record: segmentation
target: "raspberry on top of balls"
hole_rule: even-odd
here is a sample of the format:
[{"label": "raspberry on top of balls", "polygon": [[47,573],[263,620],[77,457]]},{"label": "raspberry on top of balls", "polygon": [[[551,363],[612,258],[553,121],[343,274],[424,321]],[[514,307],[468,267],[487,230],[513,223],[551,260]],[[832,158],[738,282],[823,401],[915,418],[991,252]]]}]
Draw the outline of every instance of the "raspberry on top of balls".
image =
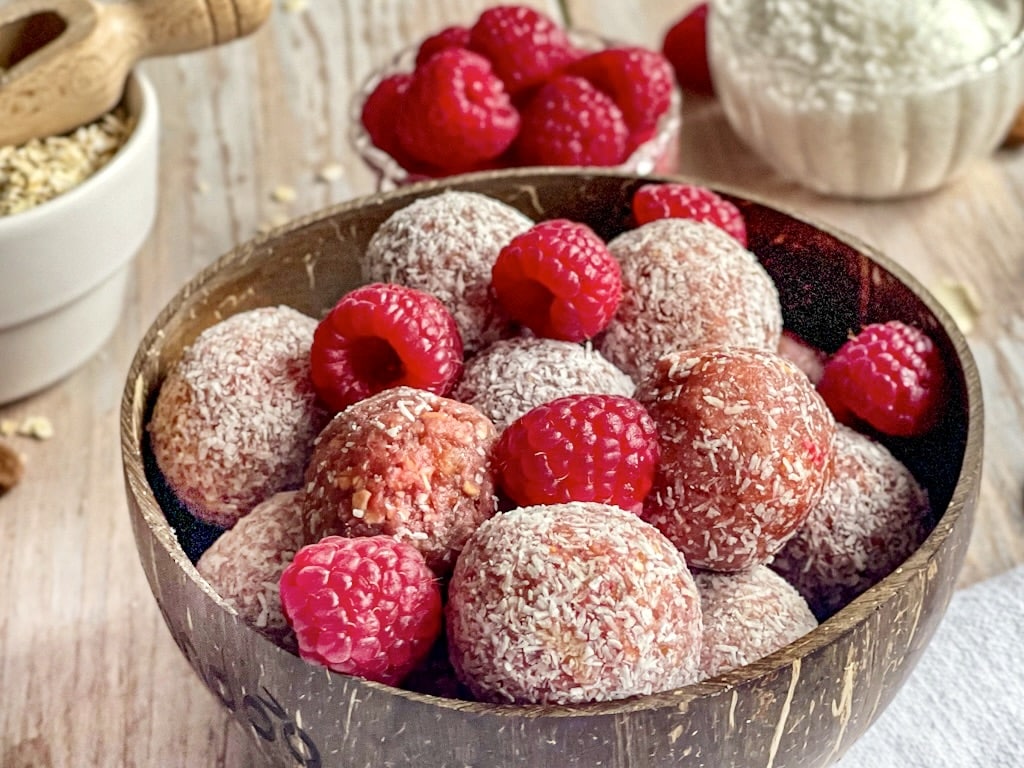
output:
[{"label": "raspberry on top of balls", "polygon": [[502,248],[492,269],[492,283],[497,300],[510,316],[540,336],[578,342],[590,339],[606,327],[618,306],[622,293],[620,266],[601,238],[588,225],[563,219],[553,219],[538,223],[513,239]]}]

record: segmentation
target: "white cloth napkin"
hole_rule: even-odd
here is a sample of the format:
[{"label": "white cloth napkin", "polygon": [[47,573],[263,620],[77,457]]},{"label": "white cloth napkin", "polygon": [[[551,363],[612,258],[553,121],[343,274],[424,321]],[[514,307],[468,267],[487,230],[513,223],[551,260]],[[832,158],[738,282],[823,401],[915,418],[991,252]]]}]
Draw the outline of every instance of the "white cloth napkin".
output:
[{"label": "white cloth napkin", "polygon": [[953,594],[948,611],[917,665],[895,699],[838,763],[836,768],[1024,768],[1024,565]]}]

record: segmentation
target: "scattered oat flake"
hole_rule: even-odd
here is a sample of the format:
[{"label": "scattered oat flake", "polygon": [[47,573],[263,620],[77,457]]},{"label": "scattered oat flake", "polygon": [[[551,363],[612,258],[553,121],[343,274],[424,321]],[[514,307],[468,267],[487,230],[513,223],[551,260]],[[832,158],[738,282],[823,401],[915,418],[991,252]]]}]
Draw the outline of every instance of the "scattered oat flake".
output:
[{"label": "scattered oat flake", "polygon": [[0,422],[0,435],[7,437],[17,434],[18,422],[12,419],[2,419]]},{"label": "scattered oat flake", "polygon": [[331,163],[322,167],[317,174],[317,180],[324,182],[332,182],[341,178],[344,174],[344,169],[342,165],[338,163]]},{"label": "scattered oat flake", "polygon": [[272,196],[275,201],[282,203],[288,203],[294,201],[296,198],[296,192],[293,187],[286,185],[279,185],[273,191]]},{"label": "scattered oat flake", "polygon": [[283,10],[289,13],[298,13],[304,11],[308,8],[308,0],[282,0],[282,6]]},{"label": "scattered oat flake", "polygon": [[17,430],[17,434],[23,436],[32,437],[41,440],[45,440],[54,436],[54,430],[51,422],[48,418],[41,416],[32,416],[24,419],[19,425]]},{"label": "scattered oat flake", "polygon": [[943,279],[933,288],[933,292],[939,301],[950,314],[957,325],[963,333],[969,333],[974,327],[981,310],[980,300],[973,286],[962,282],[950,279]]},{"label": "scattered oat flake", "polygon": [[24,460],[21,455],[6,443],[0,442],[0,496],[17,485],[22,479],[24,472]]}]

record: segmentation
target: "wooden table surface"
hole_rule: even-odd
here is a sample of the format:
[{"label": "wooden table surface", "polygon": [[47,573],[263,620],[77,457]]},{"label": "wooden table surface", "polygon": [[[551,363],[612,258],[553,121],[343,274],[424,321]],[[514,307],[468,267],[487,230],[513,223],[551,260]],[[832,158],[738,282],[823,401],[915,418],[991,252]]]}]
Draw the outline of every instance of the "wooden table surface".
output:
[{"label": "wooden table surface", "polygon": [[[27,458],[26,478],[0,502],[0,766],[261,766],[241,728],[233,723],[188,667],[164,626],[137,560],[125,501],[119,453],[118,410],[124,380],[135,347],[161,307],[202,266],[268,226],[374,190],[376,181],[351,150],[347,136],[350,96],[367,73],[398,49],[447,24],[471,22],[487,3],[480,0],[311,0],[307,3],[276,0],[270,21],[251,38],[214,50],[145,62],[144,68],[156,85],[162,109],[160,208],[152,235],[139,253],[122,324],[99,354],[62,384],[0,409],[0,421],[47,418],[54,428],[51,439],[8,438]],[[823,199],[779,178],[735,138],[715,101],[689,97],[684,105],[680,172],[749,191],[861,237],[908,268],[928,287],[957,286],[976,296],[978,309],[969,337],[981,374],[986,405],[986,444],[980,507],[961,587],[1024,562],[1024,262],[1024,150],[1005,149],[975,165],[965,177],[935,194],[900,202],[860,203]],[[588,0],[532,4],[578,26],[658,49],[666,30],[693,2],[598,3]],[[322,172],[339,167],[342,175],[325,181]]]}]

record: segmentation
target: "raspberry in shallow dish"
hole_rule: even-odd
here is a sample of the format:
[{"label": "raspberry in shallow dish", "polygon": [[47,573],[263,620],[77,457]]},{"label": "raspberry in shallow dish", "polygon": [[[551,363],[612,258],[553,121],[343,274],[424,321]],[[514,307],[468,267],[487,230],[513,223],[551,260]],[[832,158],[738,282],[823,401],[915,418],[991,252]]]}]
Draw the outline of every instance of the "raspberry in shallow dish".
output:
[{"label": "raspberry in shallow dish", "polygon": [[471,355],[490,342],[514,334],[514,328],[495,300],[491,287],[491,271],[501,249],[514,237],[535,224],[529,217],[499,200],[474,192],[451,190],[417,200],[394,213],[377,228],[360,260],[364,281],[398,283],[435,295],[454,316],[462,339],[465,355]]},{"label": "raspberry in shallow dish", "polygon": [[783,325],[777,288],[756,257],[723,230],[710,223],[678,218],[658,219],[621,234],[609,242],[609,250],[619,260],[624,291],[618,310],[603,334],[595,338],[595,346],[616,365],[637,380],[650,372],[660,356],[705,343],[760,347],[776,350]]},{"label": "raspberry in shallow dish", "polygon": [[840,423],[837,428],[835,466],[832,480],[826,485],[823,496],[794,535],[776,555],[770,565],[802,593],[820,619],[827,618],[892,571],[920,545],[930,530],[932,519],[928,494],[907,468],[880,443]]},{"label": "raspberry in shallow dish", "polygon": [[443,622],[441,593],[433,572],[428,568],[421,554],[413,547],[386,536],[351,538],[329,536],[300,550],[282,574],[279,587],[284,614],[295,633],[300,655],[306,660],[342,672],[393,685],[399,684],[429,653],[441,631]]},{"label": "raspberry in shallow dish", "polygon": [[711,677],[755,661],[785,646],[814,629],[818,622],[800,593],[782,577],[765,565],[731,573],[695,570],[693,574],[701,600],[703,627],[700,668],[702,677]]},{"label": "raspberry in shallow dish", "polygon": [[197,569],[210,585],[245,621],[279,645],[290,650],[295,650],[295,639],[282,611],[278,589],[279,577],[300,548],[309,542],[304,538],[299,495],[298,491],[285,491],[273,495],[240,519],[233,528],[223,533],[202,555],[196,564]]},{"label": "raspberry in shallow dish", "polygon": [[309,356],[316,320],[285,306],[252,309],[229,317],[203,331],[187,349],[161,386],[148,427],[153,455],[168,485],[193,516],[207,523],[228,529],[244,514],[276,492],[300,487],[313,442],[329,416],[318,403],[310,377]]},{"label": "raspberry in shallow dish", "polygon": [[736,206],[709,188],[698,185],[670,182],[645,184],[640,186],[633,195],[631,202],[633,216],[637,224],[644,224],[657,219],[676,217],[706,221],[720,227],[734,237],[745,248],[748,242],[745,220]]},{"label": "raspberry in shallow dish", "polygon": [[449,587],[447,622],[450,655],[457,674],[478,699],[501,703],[567,704],[613,700],[677,688],[697,679],[702,627],[698,594],[686,561],[665,537],[635,515],[610,505],[578,503],[518,508],[491,518],[473,534],[457,563]]},{"label": "raspberry in shallow dish", "polygon": [[637,399],[645,405],[658,427],[661,457],[651,492],[647,495],[642,515],[675,543],[694,567],[733,572],[767,561],[803,522],[821,497],[832,472],[836,425],[831,413],[806,376],[794,364],[765,349],[706,345],[662,358],[651,376],[638,383]]},{"label": "raspberry in shallow dish", "polygon": [[465,363],[463,375],[450,395],[455,399],[474,405],[490,418],[499,431],[532,408],[560,397],[575,394],[607,394],[631,397],[635,388],[633,381],[589,345],[536,337],[518,337],[512,339],[496,341]]},{"label": "raspberry in shallow dish", "polygon": [[307,469],[303,514],[309,541],[329,535],[358,536],[388,535],[419,548],[431,568],[441,575],[450,571],[463,544],[477,526],[495,512],[496,504],[490,451],[497,436],[494,425],[473,406],[408,387],[395,387],[361,400],[336,415],[319,436]]}]

